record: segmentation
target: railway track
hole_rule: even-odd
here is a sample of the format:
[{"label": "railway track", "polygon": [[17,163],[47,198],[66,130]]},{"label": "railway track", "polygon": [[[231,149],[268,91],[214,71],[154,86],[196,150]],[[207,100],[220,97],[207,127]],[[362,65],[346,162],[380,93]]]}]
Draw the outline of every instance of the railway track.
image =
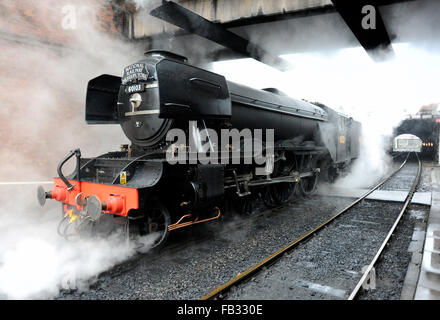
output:
[{"label": "railway track", "polygon": [[[262,260],[222,285],[218,287],[202,297],[201,300],[216,299],[221,299],[226,297],[231,288],[237,287],[241,283],[256,275],[260,271],[273,264],[286,254],[301,244],[333,222],[339,217],[352,209],[366,198],[366,197],[389,181],[407,164],[409,153],[406,158],[399,168],[378,184],[362,196],[329,219],[318,225],[266,258]],[[374,257],[367,267],[354,288],[347,298],[354,299],[383,251],[386,246],[405,211],[414,193],[420,178],[421,172],[421,164],[418,158],[418,171],[415,179],[408,193],[405,203],[398,216]]]},{"label": "railway track", "polygon": [[378,260],[392,236],[401,219],[407,208],[414,194],[418,184],[419,184],[422,170],[421,162],[417,154],[415,154],[417,158],[418,164],[418,169],[417,174],[411,187],[401,210],[397,218],[392,226],[390,230],[379,249],[376,253],[374,257],[368,266],[365,270],[361,278],[349,296],[347,300],[351,300],[355,299],[358,294],[360,289]]}]

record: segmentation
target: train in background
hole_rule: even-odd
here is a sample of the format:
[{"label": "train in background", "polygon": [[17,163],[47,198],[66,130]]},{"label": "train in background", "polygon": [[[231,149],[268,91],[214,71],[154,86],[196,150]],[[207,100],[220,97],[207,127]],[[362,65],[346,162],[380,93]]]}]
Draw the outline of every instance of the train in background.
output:
[{"label": "train in background", "polygon": [[[79,149],[73,150],[59,163],[53,189],[48,192],[39,186],[37,195],[41,206],[50,198],[60,202],[63,213],[58,232],[66,238],[94,230],[110,217],[123,222],[128,239],[131,234],[156,235],[152,247],[161,247],[170,233],[174,230],[218,219],[231,202],[242,212],[248,211],[257,198],[262,199],[267,206],[272,207],[288,202],[295,196],[311,194],[315,189],[319,177],[331,181],[359,155],[361,139],[361,124],[350,117],[345,116],[322,104],[315,104],[289,97],[274,89],[259,90],[228,81],[222,76],[188,64],[186,58],[168,51],[148,51],[145,58],[125,68],[123,76],[102,75],[88,82],[85,116],[87,124],[119,124],[132,144],[122,146],[121,151],[114,151],[92,158],[83,158]],[[273,129],[274,146],[262,145],[261,154],[267,155],[271,147],[273,153],[263,166],[255,161],[246,161],[243,146],[256,142],[244,141],[225,145],[232,161],[227,163],[170,163],[168,155],[182,152],[186,160],[196,153],[202,135],[209,152],[215,152],[214,132],[219,137],[222,130]],[[182,131],[191,141],[171,141],[167,138],[174,128]],[[64,175],[62,168],[69,159],[76,159],[76,168],[71,175]],[[258,167],[266,174],[255,174]]]},{"label": "train in background", "polygon": [[416,115],[410,115],[405,119],[400,122],[398,126],[394,129],[393,134],[392,149],[392,153],[399,152],[418,152],[421,158],[430,161],[439,161],[439,146],[440,114],[438,108],[440,104],[431,104],[422,107]]}]

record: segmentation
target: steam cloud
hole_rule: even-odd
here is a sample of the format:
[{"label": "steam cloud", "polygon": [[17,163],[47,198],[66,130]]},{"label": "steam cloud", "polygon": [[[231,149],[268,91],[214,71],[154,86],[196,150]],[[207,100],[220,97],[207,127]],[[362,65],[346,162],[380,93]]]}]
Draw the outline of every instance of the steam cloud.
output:
[{"label": "steam cloud", "polygon": [[[95,17],[106,13],[101,1],[69,1],[47,0],[31,6],[27,1],[3,4],[11,15],[1,23],[3,29],[14,26],[19,35],[0,39],[0,94],[2,101],[0,112],[0,171],[1,181],[47,181],[56,175],[56,164],[71,150],[80,146],[83,156],[95,156],[113,150],[119,150],[120,144],[128,142],[118,125],[86,126],[84,119],[85,94],[88,80],[105,73],[121,76],[123,67],[141,58],[144,49],[116,37],[116,31],[112,25]],[[107,239],[84,240],[72,243],[64,241],[56,232],[57,224],[61,218],[60,204],[48,202],[44,209],[39,208],[36,199],[36,185],[0,186],[0,298],[17,299],[51,298],[70,281],[76,281],[76,286],[81,288],[87,285],[87,279],[122,261],[134,253],[133,247],[128,247],[116,235]]]},{"label": "steam cloud", "polygon": [[322,15],[318,18],[308,17],[308,21],[292,20],[280,26],[279,37],[272,37],[276,32],[276,24],[267,32],[268,26],[262,24],[248,30],[247,35],[252,42],[261,44],[273,52],[285,52],[290,48],[295,48],[302,53],[281,55],[293,65],[292,70],[283,73],[250,59],[245,59],[217,62],[212,65],[213,71],[224,75],[227,79],[257,88],[275,87],[295,98],[301,98],[311,102],[320,102],[361,122],[363,127],[363,134],[360,157],[351,168],[351,174],[338,180],[337,185],[346,188],[363,188],[372,184],[390,169],[391,161],[385,150],[389,147],[386,137],[392,135],[392,129],[409,114],[415,114],[421,106],[440,101],[437,85],[440,71],[440,58],[438,37],[434,37],[432,29],[425,21],[433,21],[440,9],[438,2],[426,0],[422,6],[411,3],[385,8],[384,12],[391,23],[390,29],[398,36],[393,45],[396,56],[394,60],[380,63],[374,63],[362,47],[350,48],[356,39],[337,14]]}]

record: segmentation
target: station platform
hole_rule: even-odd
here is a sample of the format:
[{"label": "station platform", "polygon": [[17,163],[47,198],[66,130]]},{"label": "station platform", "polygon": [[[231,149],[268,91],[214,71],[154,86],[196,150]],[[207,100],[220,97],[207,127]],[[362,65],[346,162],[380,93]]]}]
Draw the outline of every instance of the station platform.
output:
[{"label": "station platform", "polygon": [[419,273],[415,288],[414,300],[440,300],[440,167],[434,167],[431,172],[432,194],[432,200],[424,241],[423,250],[421,253],[421,262],[419,265]]},{"label": "station platform", "polygon": [[[328,196],[342,197],[357,198],[361,197],[369,191],[368,189],[356,189],[342,188],[333,187],[329,188],[325,188],[318,190],[318,194]],[[366,199],[383,201],[404,202],[408,194],[408,191],[381,190],[376,190],[369,195]],[[412,198],[411,203],[418,204],[427,205],[431,205],[432,200],[432,196],[431,192],[416,192]]]}]

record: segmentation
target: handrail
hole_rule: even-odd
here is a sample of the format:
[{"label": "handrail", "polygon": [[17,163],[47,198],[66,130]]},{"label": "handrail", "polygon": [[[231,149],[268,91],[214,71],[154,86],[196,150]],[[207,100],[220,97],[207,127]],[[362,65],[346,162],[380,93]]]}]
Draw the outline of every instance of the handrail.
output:
[{"label": "handrail", "polygon": [[62,172],[62,168],[65,163],[72,157],[76,155],[77,160],[76,169],[76,176],[75,176],[78,181],[80,180],[80,161],[81,153],[79,147],[78,149],[72,150],[69,153],[59,164],[57,168],[57,172],[61,180],[66,184],[67,188],[69,191],[74,188],[74,184],[73,186],[67,179]]}]

